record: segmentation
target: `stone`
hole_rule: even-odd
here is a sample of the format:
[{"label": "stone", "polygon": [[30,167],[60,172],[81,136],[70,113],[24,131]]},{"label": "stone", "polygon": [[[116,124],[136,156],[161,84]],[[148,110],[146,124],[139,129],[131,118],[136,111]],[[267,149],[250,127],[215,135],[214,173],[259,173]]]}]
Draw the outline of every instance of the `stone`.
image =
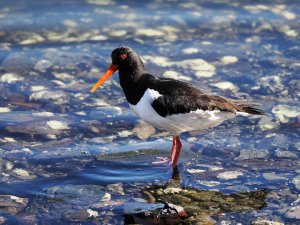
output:
[{"label": "stone", "polygon": [[294,178],[293,181],[294,184],[296,188],[300,191],[300,176],[298,176]]},{"label": "stone", "polygon": [[272,221],[261,219],[259,219],[254,221],[250,224],[255,225],[284,225],[284,223]]},{"label": "stone", "polygon": [[287,158],[296,159],[298,158],[297,154],[290,151],[283,151],[279,150],[275,152],[275,156],[279,158]]},{"label": "stone", "polygon": [[279,175],[275,174],[275,172],[271,172],[269,173],[263,173],[263,177],[267,180],[287,180],[287,178],[285,177],[283,177]]},{"label": "stone", "polygon": [[114,183],[116,184],[111,184],[107,185],[107,190],[108,190],[116,194],[125,195],[123,187],[123,184],[121,183]]},{"label": "stone", "polygon": [[221,58],[221,63],[225,65],[237,63],[235,62],[238,62],[238,58],[235,56],[225,56]]},{"label": "stone", "polygon": [[241,149],[240,154],[239,156],[234,159],[236,160],[241,160],[258,159],[264,159],[269,155],[269,151],[265,149],[261,150],[242,150]]},{"label": "stone", "polygon": [[14,215],[24,210],[27,205],[29,200],[26,198],[22,198],[17,196],[9,195],[0,195],[0,209]]},{"label": "stone", "polygon": [[138,138],[142,140],[146,140],[150,137],[155,134],[156,130],[154,127],[142,121],[140,121],[133,130],[133,132]]},{"label": "stone", "polygon": [[217,178],[225,180],[237,179],[239,176],[243,175],[243,173],[238,171],[226,171],[228,172],[224,172],[217,175]]},{"label": "stone", "polygon": [[216,87],[222,90],[230,90],[235,91],[233,90],[238,90],[238,87],[232,83],[227,81],[223,82],[218,82],[210,85]]},{"label": "stone", "polygon": [[291,207],[285,214],[285,218],[286,217],[290,219],[300,219],[300,206],[293,206],[295,207]]}]

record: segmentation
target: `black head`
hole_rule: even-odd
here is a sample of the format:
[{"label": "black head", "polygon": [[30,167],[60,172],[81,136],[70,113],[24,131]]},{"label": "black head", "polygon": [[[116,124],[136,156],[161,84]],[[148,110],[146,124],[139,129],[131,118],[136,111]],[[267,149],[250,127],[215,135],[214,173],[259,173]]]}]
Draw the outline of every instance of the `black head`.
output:
[{"label": "black head", "polygon": [[142,61],[135,51],[128,47],[120,47],[112,51],[112,55],[111,53],[112,63],[102,76],[93,87],[90,92],[93,92],[99,87],[103,84],[103,82],[109,78],[112,74],[118,70],[119,70],[119,74],[121,86],[124,80],[131,81],[136,81],[139,77],[144,71],[144,66]]},{"label": "black head", "polygon": [[144,69],[144,66],[142,61],[138,55],[134,50],[129,47],[119,47],[112,51],[111,57],[112,59],[112,64],[113,64],[119,67],[117,68],[120,70]]}]

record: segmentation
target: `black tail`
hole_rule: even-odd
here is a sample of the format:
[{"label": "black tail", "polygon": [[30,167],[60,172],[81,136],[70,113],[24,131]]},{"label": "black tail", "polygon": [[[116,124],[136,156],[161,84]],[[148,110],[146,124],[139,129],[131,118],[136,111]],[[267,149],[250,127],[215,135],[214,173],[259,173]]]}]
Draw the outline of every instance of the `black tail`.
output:
[{"label": "black tail", "polygon": [[242,110],[244,110],[241,112],[245,112],[250,114],[259,115],[265,115],[265,111],[264,113],[262,110],[255,108],[251,106],[242,106]]}]

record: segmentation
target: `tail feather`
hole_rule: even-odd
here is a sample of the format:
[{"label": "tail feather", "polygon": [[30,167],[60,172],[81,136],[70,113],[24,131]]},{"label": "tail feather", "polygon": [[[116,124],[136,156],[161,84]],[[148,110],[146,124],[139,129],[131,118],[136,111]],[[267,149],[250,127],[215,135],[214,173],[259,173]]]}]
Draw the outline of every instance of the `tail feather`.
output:
[{"label": "tail feather", "polygon": [[265,115],[265,111],[264,113],[262,110],[255,108],[251,106],[243,106],[242,108],[242,112],[244,112],[255,115]]}]

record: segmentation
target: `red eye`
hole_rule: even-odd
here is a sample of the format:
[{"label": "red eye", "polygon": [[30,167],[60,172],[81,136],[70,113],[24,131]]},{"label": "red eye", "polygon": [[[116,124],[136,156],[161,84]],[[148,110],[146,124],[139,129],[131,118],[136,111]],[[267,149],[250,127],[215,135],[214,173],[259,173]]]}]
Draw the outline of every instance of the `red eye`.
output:
[{"label": "red eye", "polygon": [[120,59],[125,60],[127,56],[124,52],[123,54],[120,55]]}]

